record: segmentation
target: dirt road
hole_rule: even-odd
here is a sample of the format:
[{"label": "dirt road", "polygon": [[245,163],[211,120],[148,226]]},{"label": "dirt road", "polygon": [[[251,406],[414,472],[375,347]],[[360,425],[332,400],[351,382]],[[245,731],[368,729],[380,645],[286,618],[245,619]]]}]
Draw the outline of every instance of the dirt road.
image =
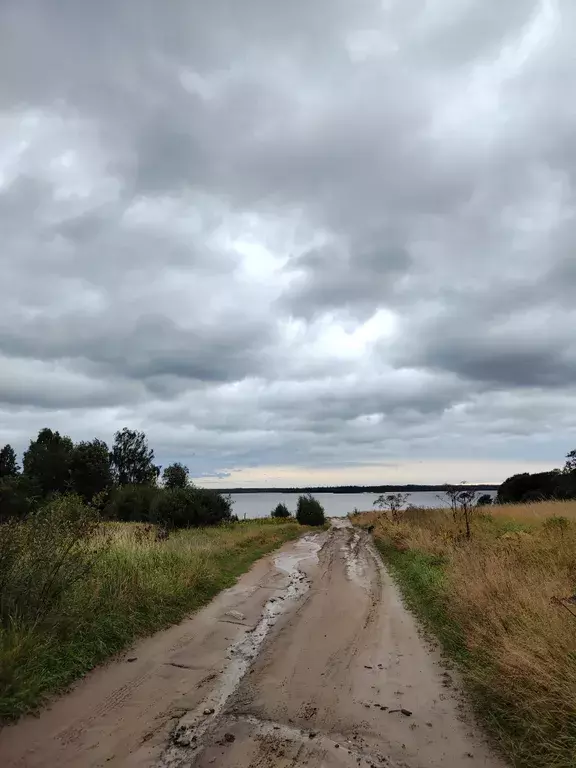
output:
[{"label": "dirt road", "polygon": [[38,718],[29,718],[0,732],[0,764],[5,768],[106,767],[207,768],[299,768],[304,765],[327,768],[458,768],[465,765],[503,768],[463,713],[463,707],[446,672],[418,634],[414,620],[404,608],[367,534],[352,529],[347,521],[336,521],[330,531],[309,535],[257,563],[246,576],[187,621],[138,644],[124,658],[94,672]]}]

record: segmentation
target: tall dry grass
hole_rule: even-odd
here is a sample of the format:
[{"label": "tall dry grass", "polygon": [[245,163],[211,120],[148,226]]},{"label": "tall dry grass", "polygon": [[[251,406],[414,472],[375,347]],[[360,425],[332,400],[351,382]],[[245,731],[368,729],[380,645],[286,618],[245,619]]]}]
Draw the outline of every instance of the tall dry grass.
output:
[{"label": "tall dry grass", "polygon": [[431,623],[464,664],[465,677],[480,709],[502,751],[514,765],[535,768],[567,768],[576,766],[576,606],[567,600],[576,592],[576,502],[548,502],[525,505],[495,506],[486,513],[475,513],[470,542],[463,538],[461,523],[455,523],[449,510],[417,510],[409,512],[402,523],[395,525],[377,512],[360,516],[359,525],[374,525],[374,535],[391,563],[401,585],[408,589],[412,605],[432,619]]}]

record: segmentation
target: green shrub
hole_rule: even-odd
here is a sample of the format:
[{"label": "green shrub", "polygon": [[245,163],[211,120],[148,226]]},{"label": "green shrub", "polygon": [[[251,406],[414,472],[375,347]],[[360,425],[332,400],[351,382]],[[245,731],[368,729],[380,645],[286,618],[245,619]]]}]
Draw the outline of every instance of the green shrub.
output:
[{"label": "green shrub", "polygon": [[275,509],[271,512],[271,517],[278,518],[286,518],[290,517],[290,512],[287,507],[284,503],[278,503]]},{"label": "green shrub", "polygon": [[161,488],[151,485],[144,485],[128,484],[113,490],[105,510],[105,516],[110,519],[125,522],[154,522],[152,510],[155,501],[162,492]]},{"label": "green shrub", "polygon": [[213,525],[231,521],[231,502],[229,498],[222,495],[215,491],[190,487],[165,489],[156,496],[152,505],[151,516],[153,521],[169,528],[183,528]]},{"label": "green shrub", "polygon": [[225,496],[213,490],[197,488],[193,486],[183,487],[165,488],[149,485],[126,485],[113,491],[105,508],[105,518],[125,522],[138,522],[155,523],[171,528],[180,528],[215,525],[219,523],[232,521],[232,503],[229,496]]},{"label": "green shrub", "polygon": [[190,525],[201,526],[213,525],[231,521],[233,503],[229,495],[224,495],[214,490],[209,489],[193,488],[193,492],[196,506],[196,512]]},{"label": "green shrub", "polygon": [[165,488],[149,485],[126,485],[113,491],[105,510],[105,516],[110,519],[126,522],[147,522],[159,524],[169,528],[182,528],[213,525],[223,522],[231,522],[232,504],[230,496],[225,496],[213,490],[197,488],[193,486],[183,487]]},{"label": "green shrub", "polygon": [[14,622],[28,622],[35,625],[57,608],[64,595],[80,580],[84,579],[93,566],[95,555],[93,539],[98,527],[99,519],[97,512],[84,504],[78,496],[71,495],[57,497],[37,511],[30,514],[23,520],[11,520],[2,526],[0,540],[0,626],[6,630]]},{"label": "green shrub", "polygon": [[191,488],[183,488],[175,487],[164,489],[156,495],[153,501],[151,509],[151,520],[160,525],[169,528],[184,528],[193,525],[192,521],[194,516],[195,506],[195,501],[193,497],[193,492]]},{"label": "green shrub", "polygon": [[310,494],[298,496],[296,519],[301,525],[318,526],[324,525],[325,519],[324,509],[320,502]]}]

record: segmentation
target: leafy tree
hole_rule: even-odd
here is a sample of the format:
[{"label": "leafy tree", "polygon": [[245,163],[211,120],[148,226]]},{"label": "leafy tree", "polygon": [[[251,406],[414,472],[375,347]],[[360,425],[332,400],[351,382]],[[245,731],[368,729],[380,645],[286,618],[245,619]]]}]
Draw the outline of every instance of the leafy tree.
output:
[{"label": "leafy tree", "polygon": [[90,501],[97,495],[110,488],[113,483],[113,477],[109,450],[105,442],[98,439],[90,441],[83,441],[75,445],[73,451],[71,469],[72,484],[75,491],[86,502]]},{"label": "leafy tree", "polygon": [[74,446],[70,438],[45,427],[40,431],[36,440],[32,440],[23,457],[23,466],[24,474],[31,480],[37,483],[42,496],[47,496],[53,493],[63,493],[70,489],[71,483],[71,471]]},{"label": "leafy tree", "polygon": [[576,450],[571,450],[566,456],[566,460],[564,468],[564,473],[571,473],[576,472]]},{"label": "leafy tree", "polygon": [[284,503],[279,503],[270,515],[274,518],[286,518],[290,517],[290,513],[287,507]]},{"label": "leafy tree", "polygon": [[160,473],[160,467],[154,465],[154,450],[149,448],[145,433],[132,430],[125,428],[120,431],[116,432],[114,443],[110,456],[113,472],[116,482],[120,485],[130,484],[151,485],[155,484]]},{"label": "leafy tree", "polygon": [[181,488],[186,488],[188,485],[189,468],[178,462],[176,462],[164,468],[163,477],[163,484],[166,489]]},{"label": "leafy tree", "polygon": [[15,451],[10,444],[7,444],[0,449],[0,478],[10,477],[14,477],[18,475],[20,470],[18,465]]},{"label": "leafy tree", "polygon": [[322,526],[325,522],[325,518],[324,509],[320,502],[310,494],[305,494],[298,497],[296,518],[299,523],[303,525],[316,526]]},{"label": "leafy tree", "polygon": [[410,497],[410,494],[394,493],[382,495],[375,500],[374,505],[382,509],[385,509],[389,511],[394,522],[399,522],[401,518],[401,512]]},{"label": "leafy tree", "polygon": [[498,491],[497,501],[501,504],[510,503],[526,503],[552,499],[567,499],[576,498],[576,472],[566,471],[556,469],[551,471],[531,474],[527,473],[518,474],[510,477],[502,483]]}]

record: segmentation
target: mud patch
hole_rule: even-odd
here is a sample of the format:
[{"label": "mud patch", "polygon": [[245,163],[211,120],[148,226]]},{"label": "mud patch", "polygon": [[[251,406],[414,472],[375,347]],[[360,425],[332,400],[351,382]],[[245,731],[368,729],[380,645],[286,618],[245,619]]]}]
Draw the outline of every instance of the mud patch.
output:
[{"label": "mud patch", "polygon": [[[405,762],[395,760],[380,750],[371,748],[356,734],[353,740],[341,734],[328,734],[313,730],[304,729],[278,722],[263,720],[250,715],[227,716],[215,736],[214,743],[200,759],[198,768],[213,762],[235,766],[237,758],[244,766],[248,761],[251,766],[305,766],[324,766],[331,768],[409,768]],[[225,728],[237,736],[229,745],[235,743],[243,745],[242,752],[238,752],[235,746],[227,748]]]},{"label": "mud patch", "polygon": [[362,542],[362,536],[360,532],[355,529],[350,529],[349,533],[349,537],[343,544],[340,550],[344,558],[347,578],[365,589],[369,589],[370,585],[370,568],[366,558],[366,548],[361,546]]},{"label": "mud patch", "polygon": [[234,694],[253,661],[257,656],[268,634],[281,615],[288,610],[292,603],[302,597],[310,588],[310,581],[300,567],[306,560],[310,563],[317,562],[319,552],[326,538],[320,535],[308,534],[295,544],[295,554],[279,554],[274,559],[275,567],[286,575],[286,584],[277,594],[269,599],[265,605],[258,623],[252,630],[248,630],[242,638],[230,646],[227,652],[228,663],[220,674],[219,679],[209,695],[193,710],[182,717],[172,733],[170,743],[162,756],[159,765],[163,768],[176,768],[189,765],[192,754],[203,745],[205,735],[214,728],[230,697]]}]

